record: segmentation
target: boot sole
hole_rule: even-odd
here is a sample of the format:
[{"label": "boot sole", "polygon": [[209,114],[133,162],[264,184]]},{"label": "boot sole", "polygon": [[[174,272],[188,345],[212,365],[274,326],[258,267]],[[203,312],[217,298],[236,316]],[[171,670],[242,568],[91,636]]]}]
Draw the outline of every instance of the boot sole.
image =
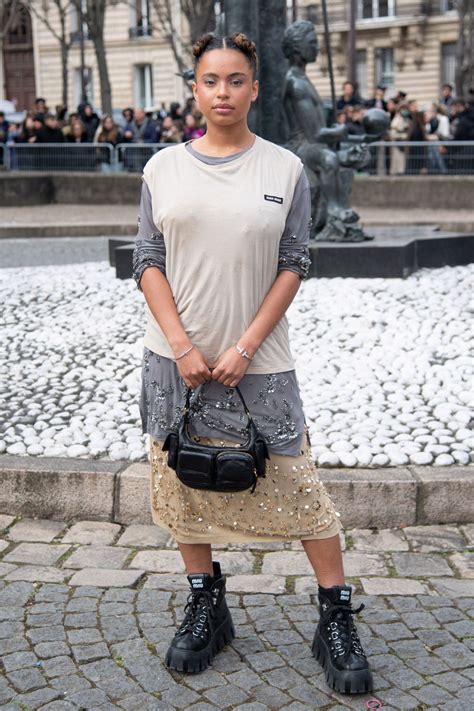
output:
[{"label": "boot sole", "polygon": [[235,629],[231,617],[228,617],[216,630],[208,645],[203,649],[195,652],[182,649],[178,649],[171,646],[168,650],[166,655],[165,662],[166,667],[181,672],[194,673],[202,671],[209,667],[217,653],[223,649],[225,645],[231,642],[235,637]]},{"label": "boot sole", "polygon": [[348,694],[359,694],[373,692],[373,680],[372,675],[369,669],[354,670],[342,671],[335,668],[332,663],[329,651],[320,635],[316,635],[312,645],[312,651],[313,655],[323,668],[328,686],[337,692]]}]

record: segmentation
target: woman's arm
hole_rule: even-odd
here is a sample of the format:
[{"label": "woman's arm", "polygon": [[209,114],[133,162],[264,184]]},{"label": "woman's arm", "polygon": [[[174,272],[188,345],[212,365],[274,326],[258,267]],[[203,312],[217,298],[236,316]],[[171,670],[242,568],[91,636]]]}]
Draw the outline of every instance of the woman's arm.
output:
[{"label": "woman's arm", "polygon": [[[304,169],[296,186],[292,203],[280,241],[278,274],[262,303],[253,321],[238,341],[238,345],[246,350],[251,359],[284,315],[295,297],[302,280],[307,277],[311,261],[309,255],[309,232],[311,224],[311,207],[310,186]],[[250,361],[239,353],[234,345],[220,356],[212,372],[212,378],[228,386],[235,387],[248,369]]]},{"label": "woman's arm", "polygon": [[202,353],[195,346],[188,354],[181,358],[179,356],[193,346],[181,322],[169,283],[166,277],[166,250],[162,233],[158,230],[153,221],[151,196],[147,185],[143,181],[138,230],[133,257],[133,273],[138,289],[142,291],[153,315],[164,334],[175,356],[179,372],[188,387],[196,387],[210,379],[211,371]]}]

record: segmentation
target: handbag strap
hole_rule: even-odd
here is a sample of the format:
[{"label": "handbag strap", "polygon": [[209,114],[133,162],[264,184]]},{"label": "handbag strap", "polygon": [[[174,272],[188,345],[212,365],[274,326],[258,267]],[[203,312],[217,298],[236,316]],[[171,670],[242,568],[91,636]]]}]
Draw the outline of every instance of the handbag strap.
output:
[{"label": "handbag strap", "polygon": [[[247,429],[253,421],[253,419],[245,401],[241,392],[238,386],[234,388],[237,392],[241,401],[246,415],[248,419]],[[190,400],[192,388],[188,387],[187,389],[184,410],[183,414],[185,422],[189,421],[188,420],[188,415],[190,407]]]}]

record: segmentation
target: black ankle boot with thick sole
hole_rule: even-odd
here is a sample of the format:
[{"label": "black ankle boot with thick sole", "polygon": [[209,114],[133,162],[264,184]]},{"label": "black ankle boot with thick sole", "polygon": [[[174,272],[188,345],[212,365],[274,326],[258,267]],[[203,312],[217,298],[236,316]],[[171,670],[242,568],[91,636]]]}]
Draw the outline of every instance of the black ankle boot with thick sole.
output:
[{"label": "black ankle boot with thick sole", "polygon": [[198,672],[207,668],[211,663],[215,655],[236,636],[230,612],[225,599],[225,577],[221,572],[220,565],[217,561],[213,561],[213,577],[207,573],[188,575],[191,590],[184,610],[185,617],[174,637],[166,654],[165,663],[168,668],[183,672]]},{"label": "black ankle boot with thick sole", "polygon": [[319,587],[320,619],[315,634],[312,646],[313,655],[320,663],[325,672],[326,680],[329,686],[336,691],[347,694],[367,693],[373,691],[373,681],[366,657],[361,645],[353,619],[353,615],[358,613],[364,608],[363,604],[355,610],[351,608],[351,586],[334,586],[327,589]]}]

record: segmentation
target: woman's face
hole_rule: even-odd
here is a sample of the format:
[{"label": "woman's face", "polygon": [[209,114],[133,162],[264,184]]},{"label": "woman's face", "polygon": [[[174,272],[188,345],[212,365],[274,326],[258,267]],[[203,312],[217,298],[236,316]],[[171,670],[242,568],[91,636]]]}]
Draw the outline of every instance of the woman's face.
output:
[{"label": "woman's face", "polygon": [[82,125],[79,121],[75,121],[72,125],[72,132],[75,137],[81,137],[82,135]]},{"label": "woman's face", "polygon": [[106,130],[111,130],[113,127],[113,121],[111,117],[106,117],[104,120],[104,121],[103,125]]},{"label": "woman's face", "polygon": [[221,126],[229,126],[246,119],[251,103],[258,97],[258,80],[253,81],[251,64],[242,52],[232,49],[215,49],[204,53],[198,63],[196,79],[193,83],[193,91],[197,106],[209,123]]}]

